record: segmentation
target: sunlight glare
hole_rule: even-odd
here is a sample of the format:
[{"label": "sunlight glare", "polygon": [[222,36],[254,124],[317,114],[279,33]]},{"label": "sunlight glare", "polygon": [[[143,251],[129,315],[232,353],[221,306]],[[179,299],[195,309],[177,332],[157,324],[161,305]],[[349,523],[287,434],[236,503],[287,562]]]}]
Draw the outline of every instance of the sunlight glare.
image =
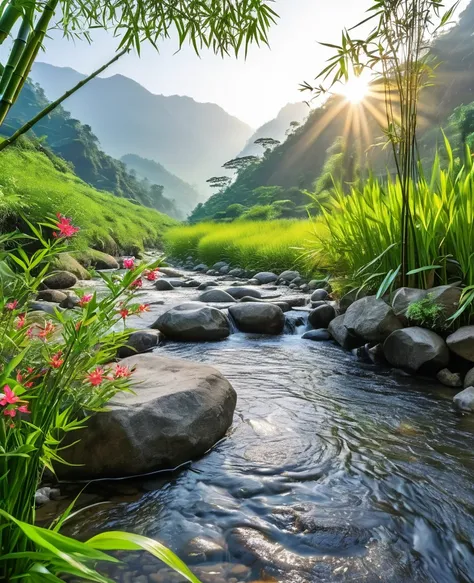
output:
[{"label": "sunlight glare", "polygon": [[369,83],[367,79],[359,76],[359,77],[353,76],[355,77],[350,78],[347,82],[340,87],[338,92],[346,98],[350,103],[355,104],[359,104],[367,95],[369,91]]}]

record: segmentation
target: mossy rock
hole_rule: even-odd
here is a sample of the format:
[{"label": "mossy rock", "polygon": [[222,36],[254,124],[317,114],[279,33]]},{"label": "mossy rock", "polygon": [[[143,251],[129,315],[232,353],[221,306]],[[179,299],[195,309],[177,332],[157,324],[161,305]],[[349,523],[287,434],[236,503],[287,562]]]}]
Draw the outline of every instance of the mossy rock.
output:
[{"label": "mossy rock", "polygon": [[52,264],[52,271],[66,271],[73,274],[80,280],[91,280],[91,275],[83,265],[81,265],[77,259],[68,253],[62,253],[57,256]]},{"label": "mossy rock", "polygon": [[76,256],[79,263],[83,266],[88,268],[93,267],[97,269],[118,269],[119,265],[116,259],[112,256],[106,253],[92,249],[87,249],[86,251],[78,252]]}]

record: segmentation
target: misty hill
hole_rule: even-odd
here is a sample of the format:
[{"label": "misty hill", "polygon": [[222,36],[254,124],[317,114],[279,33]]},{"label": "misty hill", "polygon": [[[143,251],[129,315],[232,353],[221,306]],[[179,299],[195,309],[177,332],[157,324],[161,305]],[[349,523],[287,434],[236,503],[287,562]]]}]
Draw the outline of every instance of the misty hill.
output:
[{"label": "misty hill", "polygon": [[[343,135],[350,150],[349,155],[356,165],[364,166],[368,163],[375,174],[384,173],[391,163],[388,149],[372,146],[383,138],[378,120],[384,117],[384,101],[374,97],[365,99],[360,105],[360,112],[351,110],[352,106],[339,96],[331,96],[322,106],[312,110],[306,121],[279,146],[264,156],[261,160],[238,172],[233,185],[214,195],[203,205],[197,206],[191,220],[196,221],[227,215],[228,206],[237,204],[249,208],[262,202],[262,189],[278,188],[277,195],[272,191],[270,200],[289,200],[298,208],[301,189],[314,190],[316,183],[324,171],[338,141]],[[439,63],[433,83],[422,91],[419,109],[419,151],[424,162],[431,163],[437,144],[442,144],[441,127],[448,128],[453,111],[460,106],[471,104],[474,100],[474,68],[472,64],[474,55],[474,0],[460,16],[459,22],[432,43],[431,51]],[[362,118],[364,127],[361,132]],[[268,199],[268,192],[263,192]]]},{"label": "misty hill", "polygon": [[256,131],[249,140],[239,156],[260,155],[262,152],[261,146],[256,145],[254,142],[260,138],[272,138],[281,142],[285,140],[289,131],[294,129],[289,127],[292,122],[302,123],[305,118],[309,115],[310,110],[307,104],[301,102],[299,103],[289,103],[280,110],[276,118],[264,124],[259,128]]},{"label": "misty hill", "polygon": [[120,159],[126,165],[128,169],[134,172],[137,177],[142,180],[146,180],[150,183],[163,185],[165,194],[169,198],[174,199],[179,208],[186,214],[190,212],[198,202],[199,196],[198,192],[190,185],[168,171],[160,164],[152,160],[146,159],[134,154],[127,154]]},{"label": "misty hill", "polygon": [[[99,147],[97,138],[90,127],[71,117],[70,113],[60,106],[34,126],[29,135],[39,141],[46,153],[48,149],[65,159],[75,174],[87,183],[96,188],[110,192],[117,196],[137,201],[146,206],[152,207],[180,219],[185,214],[179,212],[172,201],[165,196],[161,185],[152,189],[152,185],[139,180],[126,168],[125,164],[104,153]],[[28,81],[2,127],[2,134],[9,135],[34,116],[49,103],[40,86]]]},{"label": "misty hill", "polygon": [[[214,104],[196,102],[191,97],[155,95],[136,82],[122,75],[116,75],[106,78],[96,78],[67,100],[66,107],[73,115],[92,127],[103,149],[110,155],[117,158],[130,153],[159,162],[171,172],[204,190],[205,180],[214,174],[224,161],[235,156],[242,149],[253,132],[252,128]],[[43,87],[49,100],[56,98],[85,76],[69,68],[61,68],[43,63],[35,63],[31,74],[33,79]]]}]

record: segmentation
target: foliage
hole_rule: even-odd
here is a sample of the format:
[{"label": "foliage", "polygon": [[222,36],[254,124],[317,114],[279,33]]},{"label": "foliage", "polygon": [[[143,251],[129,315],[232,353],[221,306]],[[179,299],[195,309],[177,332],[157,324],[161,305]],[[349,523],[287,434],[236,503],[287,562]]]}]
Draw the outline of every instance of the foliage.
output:
[{"label": "foliage", "polygon": [[247,269],[279,271],[295,267],[304,272],[308,272],[307,264],[302,255],[303,246],[308,242],[311,232],[311,224],[307,221],[257,221],[247,222],[239,220],[229,224],[201,223],[196,225],[176,227],[166,232],[165,239],[166,251],[172,258],[185,259],[190,255],[197,261],[201,261],[211,265],[217,261],[224,260]]},{"label": "foliage", "polygon": [[[81,228],[77,243],[81,247],[93,247],[115,255],[120,251],[133,253],[147,246],[159,246],[164,231],[169,227],[175,225],[176,221],[154,210],[143,207],[105,192],[100,192],[87,185],[70,172],[61,160],[53,156],[38,151],[30,142],[26,140],[26,146],[14,147],[2,153],[0,168],[0,185],[7,193],[18,193],[17,203],[5,203],[15,217],[16,212],[14,207],[20,200],[29,219],[33,222],[40,222],[43,217],[53,215],[57,208],[63,208]],[[10,217],[9,226],[15,223]]]},{"label": "foliage", "polygon": [[235,170],[238,172],[243,170],[259,162],[259,157],[251,155],[249,156],[239,157],[232,159],[228,161],[223,164],[223,168],[230,170]]},{"label": "foliage", "polygon": [[409,305],[406,315],[411,324],[434,330],[439,330],[445,327],[446,323],[443,317],[443,307],[434,301],[428,293],[428,296]]},{"label": "foliage", "polygon": [[[78,310],[33,316],[28,313],[28,304],[41,284],[52,260],[67,249],[67,243],[79,230],[69,219],[60,214],[37,227],[27,223],[31,236],[15,232],[2,236],[0,242],[0,271],[2,293],[0,299],[0,459],[2,478],[0,482],[0,580],[6,582],[14,580],[61,581],[63,576],[68,575],[80,580],[110,583],[109,579],[94,570],[98,561],[118,562],[114,557],[102,552],[114,549],[147,550],[181,573],[188,581],[199,583],[185,565],[167,549],[155,541],[140,536],[123,533],[104,533],[83,544],[61,535],[59,531],[71,510],[48,529],[35,527],[35,494],[46,468],[53,472],[57,465],[63,463],[61,445],[66,435],[82,427],[89,416],[102,409],[115,394],[122,391],[130,391],[133,371],[120,363],[112,364],[118,348],[126,343],[129,334],[125,327],[126,317],[148,311],[148,306],[135,303],[134,290],[146,268],[155,269],[156,265],[135,265],[132,260],[123,278],[101,275],[108,292],[101,300],[94,293],[81,295]],[[117,325],[123,321],[124,332],[117,332]]]},{"label": "foliage", "polygon": [[[329,202],[321,207],[321,216],[313,221],[315,235],[307,251],[308,257],[321,267],[330,266],[338,275],[349,275],[352,286],[362,286],[375,291],[382,283],[385,289],[400,282],[400,225],[403,194],[399,180],[389,177],[384,181],[372,177],[361,186],[352,188],[350,196],[346,195],[339,186],[335,189]],[[474,299],[474,171],[471,154],[467,152],[465,165],[459,170],[456,166],[448,141],[446,143],[447,153],[450,163],[446,170],[441,169],[438,156],[433,164],[430,177],[421,176],[416,182],[409,183],[414,242],[409,255],[407,270],[408,284],[413,287],[430,288],[434,283],[445,284],[460,280],[466,285],[462,310],[466,309]]]},{"label": "foliage", "polygon": [[[71,164],[74,172],[84,181],[99,189],[111,192],[117,196],[134,200],[175,217],[179,214],[171,201],[165,198],[163,191],[157,186],[138,179],[129,171],[124,163],[109,156],[100,149],[98,139],[94,134],[91,127],[73,118],[59,105],[55,110],[35,125],[34,130],[29,133],[33,136],[32,143],[36,143],[47,156],[50,150]],[[48,100],[40,86],[27,82],[24,88],[0,130],[3,135],[11,134],[27,121],[48,105]]]}]

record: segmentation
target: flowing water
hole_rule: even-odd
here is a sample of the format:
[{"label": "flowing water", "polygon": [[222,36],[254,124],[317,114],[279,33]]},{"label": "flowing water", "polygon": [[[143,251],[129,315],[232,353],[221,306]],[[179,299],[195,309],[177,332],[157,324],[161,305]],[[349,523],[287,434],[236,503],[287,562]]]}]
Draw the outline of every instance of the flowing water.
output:
[{"label": "flowing water", "polygon": [[[333,344],[300,340],[301,321],[286,330],[299,332],[274,338],[237,334],[220,343],[194,344],[167,343],[158,348],[160,354],[214,365],[230,380],[239,395],[234,422],[226,438],[204,457],[174,472],[119,483],[99,485],[103,497],[110,500],[79,515],[69,531],[79,537],[108,528],[132,530],[161,540],[188,561],[204,582],[233,583],[256,581],[276,581],[284,583],[310,583],[322,581],[453,582],[474,582],[474,418],[458,416],[451,406],[452,392],[430,382],[395,375],[381,368],[357,362],[353,356]],[[130,570],[121,581],[169,583],[182,580],[132,557]],[[192,556],[196,537],[213,540],[218,545],[207,558]]]}]

